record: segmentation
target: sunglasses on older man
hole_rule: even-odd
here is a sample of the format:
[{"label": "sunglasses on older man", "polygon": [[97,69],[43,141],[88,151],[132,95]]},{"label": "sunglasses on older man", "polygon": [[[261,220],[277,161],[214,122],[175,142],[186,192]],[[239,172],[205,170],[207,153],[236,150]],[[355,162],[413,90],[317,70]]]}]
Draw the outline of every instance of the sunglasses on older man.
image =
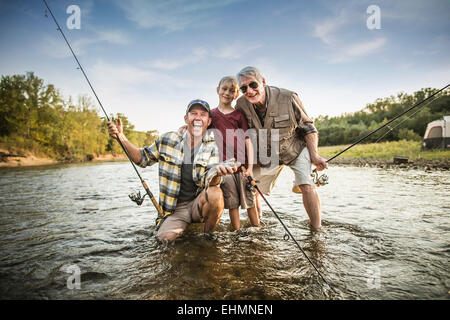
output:
[{"label": "sunglasses on older man", "polygon": [[246,85],[241,86],[240,89],[243,94],[245,94],[247,92],[247,88],[249,87],[253,89],[259,88],[257,87],[259,86],[258,82],[254,81],[248,84],[248,86]]}]

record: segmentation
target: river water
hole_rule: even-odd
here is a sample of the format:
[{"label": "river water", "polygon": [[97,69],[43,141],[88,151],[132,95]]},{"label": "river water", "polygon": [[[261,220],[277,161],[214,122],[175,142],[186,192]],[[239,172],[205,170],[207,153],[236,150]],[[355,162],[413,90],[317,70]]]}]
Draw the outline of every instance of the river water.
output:
[{"label": "river water", "polygon": [[[142,188],[130,164],[123,161],[91,164],[64,165],[0,170],[0,299],[295,299],[449,299],[450,281],[449,272],[450,242],[450,172],[331,166],[327,173],[331,183],[318,189],[323,205],[323,229],[317,233],[310,230],[300,196],[291,192],[293,175],[288,168],[284,169],[272,194],[268,199],[302,247],[333,289],[327,286],[292,241],[283,240],[284,230],[267,206],[263,204],[263,227],[249,227],[245,211],[240,212],[243,228],[238,232],[231,230],[228,214],[224,213],[217,229],[218,240],[213,242],[203,239],[201,224],[192,224],[182,239],[170,244],[159,243],[154,236],[155,210],[147,199],[141,207],[129,200],[128,193]],[[152,191],[157,194],[157,171],[156,166],[141,170]]]}]

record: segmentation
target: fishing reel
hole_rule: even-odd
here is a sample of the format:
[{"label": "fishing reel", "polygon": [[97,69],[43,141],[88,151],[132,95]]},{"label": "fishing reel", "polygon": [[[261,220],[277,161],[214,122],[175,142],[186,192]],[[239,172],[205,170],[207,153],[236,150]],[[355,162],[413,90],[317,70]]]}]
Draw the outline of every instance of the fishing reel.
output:
[{"label": "fishing reel", "polygon": [[[317,187],[323,186],[327,184],[328,184],[329,177],[325,174],[319,175],[316,169],[315,168],[311,174],[311,175],[313,182]],[[292,192],[300,194],[302,193],[300,186],[296,185],[294,185],[292,189]]]},{"label": "fishing reel", "polygon": [[323,186],[327,184],[329,179],[327,175],[325,174],[323,174],[319,176],[317,171],[316,169],[311,173],[311,177],[313,178],[313,183],[317,186]]},{"label": "fishing reel", "polygon": [[143,194],[145,195],[143,196],[142,197],[139,190],[137,193],[134,192],[129,195],[129,198],[138,205],[140,206],[143,202],[145,197],[147,194]]}]

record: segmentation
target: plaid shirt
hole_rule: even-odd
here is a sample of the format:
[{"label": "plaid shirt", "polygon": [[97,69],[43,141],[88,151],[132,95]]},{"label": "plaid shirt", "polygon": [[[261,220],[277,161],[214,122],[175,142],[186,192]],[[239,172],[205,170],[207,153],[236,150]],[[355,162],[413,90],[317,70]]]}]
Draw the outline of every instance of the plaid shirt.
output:
[{"label": "plaid shirt", "polygon": [[[159,163],[159,184],[160,196],[159,203],[164,213],[163,217],[159,216],[156,221],[157,225],[165,218],[175,211],[181,184],[181,168],[184,157],[183,151],[184,139],[186,138],[187,130],[182,136],[175,132],[170,132],[163,134],[150,146],[145,147],[141,149],[142,160],[139,166],[144,168],[157,162]],[[207,170],[213,165],[219,163],[219,152],[212,132],[207,131],[203,138],[202,142],[194,159],[193,166],[193,179],[200,191],[204,186]]]}]

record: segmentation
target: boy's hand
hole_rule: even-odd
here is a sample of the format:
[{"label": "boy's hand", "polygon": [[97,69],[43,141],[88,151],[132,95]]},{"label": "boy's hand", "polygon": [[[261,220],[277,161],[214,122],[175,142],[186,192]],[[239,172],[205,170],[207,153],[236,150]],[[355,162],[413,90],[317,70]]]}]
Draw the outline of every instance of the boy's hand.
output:
[{"label": "boy's hand", "polygon": [[242,172],[244,177],[246,178],[251,177],[253,178],[253,166],[251,165],[249,165],[249,168],[247,168],[243,166],[241,166]]},{"label": "boy's hand", "polygon": [[183,135],[184,133],[187,129],[187,125],[185,125],[181,126],[178,130],[178,134],[180,135]]},{"label": "boy's hand", "polygon": [[243,176],[246,178],[250,176],[251,177],[253,177],[253,173],[251,168],[248,168],[247,170],[243,172]]}]

